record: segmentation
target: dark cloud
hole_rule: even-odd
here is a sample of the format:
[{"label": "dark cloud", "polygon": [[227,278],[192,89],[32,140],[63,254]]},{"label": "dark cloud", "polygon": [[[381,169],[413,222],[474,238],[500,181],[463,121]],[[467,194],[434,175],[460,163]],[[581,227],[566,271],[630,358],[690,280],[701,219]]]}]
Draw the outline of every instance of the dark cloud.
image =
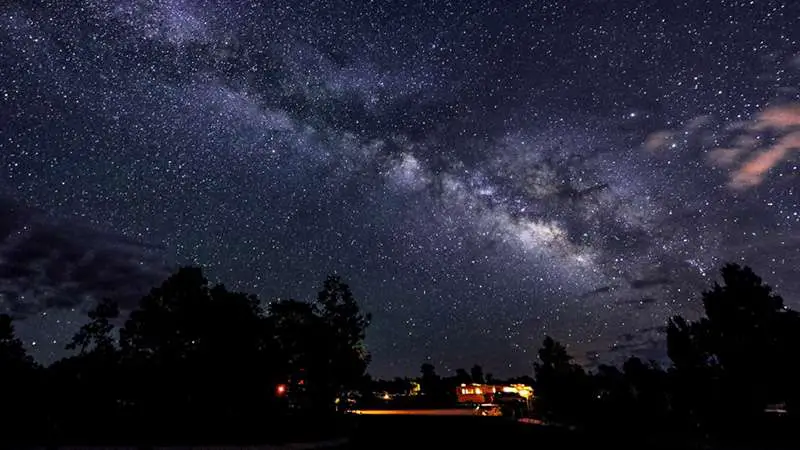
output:
[{"label": "dark cloud", "polygon": [[641,328],[633,332],[626,332],[618,336],[617,342],[610,346],[610,351],[616,353],[623,353],[635,356],[642,353],[647,353],[650,359],[651,357],[664,358],[665,352],[658,354],[658,352],[665,349],[665,340],[666,326],[653,326]]},{"label": "dark cloud", "polygon": [[629,342],[633,341],[636,337],[636,335],[632,333],[624,333],[620,335],[620,340],[624,342]]},{"label": "dark cloud", "polygon": [[666,337],[665,335],[666,327],[662,326],[655,326],[642,328],[633,333],[624,333],[620,335],[615,343],[609,347],[608,351],[612,354],[612,361],[619,364],[628,358],[634,356],[644,360],[652,360],[663,363],[668,362],[666,356]]},{"label": "dark cloud", "polygon": [[630,281],[631,288],[639,290],[646,289],[657,286],[669,284],[673,281],[666,277],[652,277],[654,278],[635,279]]},{"label": "dark cloud", "polygon": [[140,296],[162,279],[167,273],[164,265],[158,262],[157,247],[105,232],[99,232],[82,225],[53,220],[39,212],[8,199],[1,199],[0,205],[0,308],[21,318],[48,309],[81,308],[84,303],[101,298],[114,298],[124,307],[133,306]]},{"label": "dark cloud", "polygon": [[587,362],[587,366],[592,366],[596,365],[601,358],[601,356],[598,352],[594,351],[586,351],[584,354],[584,358]]},{"label": "dark cloud", "polygon": [[611,292],[617,287],[610,285],[605,285],[592,290],[585,293],[580,296],[581,299],[592,297],[597,295],[604,294]]},{"label": "dark cloud", "polygon": [[644,308],[650,305],[655,304],[658,300],[653,297],[642,297],[640,298],[620,301],[619,303],[623,305],[631,305],[640,308]]}]

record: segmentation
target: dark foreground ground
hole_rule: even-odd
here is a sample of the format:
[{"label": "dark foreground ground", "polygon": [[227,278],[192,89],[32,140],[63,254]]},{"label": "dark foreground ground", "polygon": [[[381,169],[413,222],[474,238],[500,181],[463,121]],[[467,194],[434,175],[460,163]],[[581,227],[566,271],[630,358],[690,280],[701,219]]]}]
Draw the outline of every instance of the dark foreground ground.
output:
[{"label": "dark foreground ground", "polygon": [[420,448],[465,450],[470,449],[495,450],[524,448],[541,450],[554,449],[594,449],[601,448],[653,450],[714,449],[741,450],[748,449],[800,449],[800,438],[776,441],[767,437],[748,442],[737,440],[715,443],[701,442],[670,433],[658,436],[639,435],[635,429],[624,432],[605,432],[596,430],[591,432],[572,431],[564,428],[520,423],[497,417],[486,417],[410,416],[406,415],[384,416],[358,416],[348,445],[336,447],[342,449],[416,449]]},{"label": "dark foreground ground", "polygon": [[415,449],[420,448],[465,450],[470,449],[491,450],[533,448],[538,450],[559,449],[589,449],[596,448],[635,449],[679,449],[672,443],[655,443],[650,440],[635,439],[631,436],[601,436],[596,433],[583,433],[558,427],[524,424],[500,417],[394,416],[364,416],[359,418],[349,444],[339,448],[348,449]]},{"label": "dark foreground ground", "polygon": [[415,449],[420,448],[443,449],[481,449],[485,450],[504,449],[519,449],[524,447],[541,449],[570,447],[573,435],[568,431],[555,428],[520,424],[509,420],[497,417],[447,416],[417,416],[400,415],[396,416],[363,416],[358,418],[349,444],[340,448],[353,449]]},{"label": "dark foreground ground", "polygon": [[724,442],[713,443],[671,433],[663,433],[659,436],[638,434],[635,427],[615,427],[618,431],[605,431],[598,429],[588,432],[575,431],[559,427],[520,423],[503,417],[391,414],[340,416],[336,421],[296,421],[294,427],[286,427],[287,424],[265,423],[264,436],[238,439],[199,439],[195,442],[161,442],[156,445],[130,444],[126,446],[102,444],[65,446],[61,443],[55,445],[35,446],[2,445],[0,441],[0,448],[81,449],[114,449],[127,448],[139,450],[243,449],[258,450],[293,450],[325,448],[343,450],[366,449],[479,449],[483,450],[526,449],[548,450],[612,448],[616,450],[684,450],[693,449],[716,450],[767,450],[800,449],[800,430],[787,430],[782,439],[775,439],[775,433],[767,433],[755,440],[732,438]]}]

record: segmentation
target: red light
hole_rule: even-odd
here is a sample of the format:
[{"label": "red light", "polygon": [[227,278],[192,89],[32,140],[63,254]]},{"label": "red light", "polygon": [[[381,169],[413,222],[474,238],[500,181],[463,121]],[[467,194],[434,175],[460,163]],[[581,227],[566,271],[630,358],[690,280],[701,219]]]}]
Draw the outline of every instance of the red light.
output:
[{"label": "red light", "polygon": [[280,385],[277,385],[276,390],[277,395],[280,396],[284,395],[286,392],[286,385],[282,384],[278,384]]}]

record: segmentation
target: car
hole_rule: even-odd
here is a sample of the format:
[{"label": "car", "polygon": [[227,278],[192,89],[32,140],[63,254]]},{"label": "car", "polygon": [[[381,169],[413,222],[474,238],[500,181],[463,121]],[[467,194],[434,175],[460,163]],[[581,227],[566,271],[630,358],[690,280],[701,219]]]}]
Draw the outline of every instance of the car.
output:
[{"label": "car", "polygon": [[480,416],[503,416],[502,411],[499,405],[493,404],[480,404],[474,409],[474,414]]}]

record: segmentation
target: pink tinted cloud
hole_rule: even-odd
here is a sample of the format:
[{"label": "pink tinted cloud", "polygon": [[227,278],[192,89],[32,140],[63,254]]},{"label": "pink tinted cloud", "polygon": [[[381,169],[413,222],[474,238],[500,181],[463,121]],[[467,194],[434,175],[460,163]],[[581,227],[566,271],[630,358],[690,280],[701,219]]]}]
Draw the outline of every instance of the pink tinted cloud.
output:
[{"label": "pink tinted cloud", "polygon": [[792,151],[800,149],[800,131],[795,131],[784,136],[777,141],[774,145],[752,157],[731,174],[729,186],[734,189],[740,190],[756,186],[762,183],[768,171],[789,157]]},{"label": "pink tinted cloud", "polygon": [[666,148],[672,141],[674,133],[670,131],[659,131],[649,135],[646,140],[644,144],[645,149],[649,151],[654,153]]},{"label": "pink tinted cloud", "polygon": [[791,104],[787,105],[771,107],[759,113],[753,126],[752,129],[758,131],[765,129],[771,129],[784,130],[788,128],[800,127],[800,104]]},{"label": "pink tinted cloud", "polygon": [[[767,177],[769,171],[792,157],[796,151],[800,151],[800,103],[790,103],[785,105],[771,106],[761,111],[748,121],[728,125],[727,130],[735,134],[727,146],[714,148],[706,154],[707,162],[713,166],[729,170],[728,188],[740,191],[755,187],[763,183]],[[642,146],[651,153],[660,153],[673,146],[677,132],[673,130],[662,130],[649,135]],[[690,134],[707,121],[707,117],[703,116],[685,124],[684,132]],[[765,144],[773,139],[775,143]]]}]

